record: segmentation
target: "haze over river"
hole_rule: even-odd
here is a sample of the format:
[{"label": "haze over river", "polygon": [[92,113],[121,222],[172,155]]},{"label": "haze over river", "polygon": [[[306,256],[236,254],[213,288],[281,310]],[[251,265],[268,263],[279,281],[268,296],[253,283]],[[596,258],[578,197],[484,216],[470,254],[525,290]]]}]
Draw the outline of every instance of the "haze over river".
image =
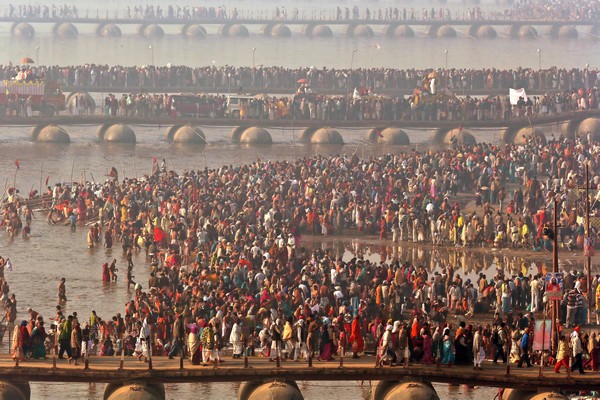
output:
[{"label": "haze over river", "polygon": [[[88,63],[130,66],[152,64],[153,53],[155,65],[165,64],[196,66],[217,65],[252,66],[252,48],[256,48],[254,64],[263,66],[349,68],[353,49],[357,49],[353,64],[353,68],[439,68],[445,66],[448,49],[448,68],[499,68],[538,67],[540,60],[536,49],[540,49],[542,67],[583,68],[587,63],[592,68],[600,67],[600,58],[597,53],[598,37],[590,36],[590,27],[579,27],[579,39],[568,40],[550,39],[546,33],[546,27],[538,27],[539,38],[530,40],[509,39],[506,34],[508,26],[497,26],[498,39],[477,39],[466,36],[467,26],[457,27],[458,38],[435,39],[424,36],[426,26],[413,26],[417,37],[410,39],[393,39],[382,36],[385,26],[372,26],[376,36],[365,39],[345,38],[346,25],[332,26],[333,37],[326,39],[311,39],[302,34],[302,25],[289,25],[293,38],[273,38],[263,36],[261,25],[247,25],[250,35],[246,38],[223,38],[217,34],[218,25],[204,25],[209,35],[203,39],[187,39],[181,36],[181,25],[161,25],[166,35],[159,39],[142,38],[136,33],[140,24],[121,25],[122,34],[121,38],[107,38],[95,36],[96,24],[78,24],[74,21],[79,33],[78,39],[62,40],[52,36],[52,24],[32,23],[37,35],[32,41],[14,40],[10,34],[11,23],[0,24],[0,64],[15,63],[27,55],[43,65],[82,65]],[[120,9],[118,16],[122,17],[127,6],[133,7],[140,2],[92,1],[81,4],[72,0],[62,1],[51,0],[48,4],[77,4],[80,17],[106,18],[106,9]],[[351,1],[339,3],[342,10],[358,5],[361,11],[368,7],[372,10],[386,7],[413,8],[420,13],[423,8],[439,10],[441,3],[436,1],[382,1],[364,2]],[[311,18],[314,11],[317,19],[331,19],[330,12],[339,4],[308,1],[295,2],[285,0],[276,4],[287,8],[289,20],[292,8],[297,7],[301,17]],[[252,17],[257,18],[259,10],[270,19],[276,3],[263,0],[252,2],[245,0],[235,4],[245,17],[253,9]],[[470,7],[455,0],[446,2],[442,7],[451,9],[453,18]],[[184,0],[172,1],[156,0],[151,5],[161,5],[165,11],[169,4],[182,6],[193,4]],[[485,10],[501,11],[508,7],[484,0],[481,7]],[[7,4],[0,6],[0,15],[8,15]],[[214,0],[209,0],[205,5],[216,7],[222,4]],[[112,10],[108,17],[115,16]]]}]

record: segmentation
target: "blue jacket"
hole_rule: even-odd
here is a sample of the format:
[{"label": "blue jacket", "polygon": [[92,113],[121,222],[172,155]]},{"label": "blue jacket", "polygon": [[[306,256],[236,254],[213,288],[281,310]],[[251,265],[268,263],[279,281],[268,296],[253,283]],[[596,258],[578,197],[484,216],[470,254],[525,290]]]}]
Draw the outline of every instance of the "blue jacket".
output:
[{"label": "blue jacket", "polygon": [[528,347],[529,338],[529,334],[525,332],[521,339],[520,345],[521,349],[526,350]]}]

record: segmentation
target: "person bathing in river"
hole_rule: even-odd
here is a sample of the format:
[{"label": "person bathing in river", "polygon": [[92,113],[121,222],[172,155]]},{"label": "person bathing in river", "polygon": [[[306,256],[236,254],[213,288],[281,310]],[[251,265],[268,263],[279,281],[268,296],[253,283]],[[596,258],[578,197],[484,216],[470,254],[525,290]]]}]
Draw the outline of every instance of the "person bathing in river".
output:
[{"label": "person bathing in river", "polygon": [[102,281],[105,283],[110,282],[110,273],[108,265],[108,263],[104,263],[102,266]]},{"label": "person bathing in river", "polygon": [[115,259],[113,259],[111,263],[109,268],[110,276],[110,281],[113,282],[117,282],[117,274],[115,273],[119,270],[116,268],[116,264],[117,260]]}]

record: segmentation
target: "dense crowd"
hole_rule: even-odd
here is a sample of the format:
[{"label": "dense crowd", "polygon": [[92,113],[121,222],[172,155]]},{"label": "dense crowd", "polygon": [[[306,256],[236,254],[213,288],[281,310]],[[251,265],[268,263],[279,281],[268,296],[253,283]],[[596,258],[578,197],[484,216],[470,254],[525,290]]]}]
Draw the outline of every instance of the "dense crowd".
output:
[{"label": "dense crowd", "polygon": [[[118,96],[111,93],[104,100],[101,112],[107,115],[140,116],[199,116],[270,119],[359,120],[463,121],[498,120],[524,116],[543,115],[581,110],[597,109],[600,103],[599,76],[596,70],[562,70],[554,69],[538,71],[526,69],[502,71],[493,69],[487,70],[357,70],[302,69],[211,67],[193,69],[185,67],[114,67],[90,65],[75,67],[14,67],[10,65],[0,68],[0,79],[17,79],[25,81],[43,79],[77,90],[83,88],[92,90],[131,89],[137,92]],[[467,92],[485,93],[513,88],[533,89],[549,88],[545,94],[524,98],[522,103],[510,103],[508,95],[488,96],[463,96]],[[241,96],[243,105],[232,111],[228,102],[229,95],[241,95],[248,84],[253,90],[286,91],[295,88],[296,96]],[[91,97],[80,93],[70,99],[67,105],[70,113],[77,115],[94,114],[96,105]],[[174,100],[173,94],[148,94],[163,88],[165,92],[183,88],[215,93],[223,90],[223,94],[200,94]],[[21,107],[9,107],[9,114],[24,115],[25,98]],[[403,90],[410,95],[382,95],[380,91],[387,91]],[[349,96],[323,95],[322,91],[345,91]],[[193,103],[180,107],[177,102]]]},{"label": "dense crowd", "polygon": [[518,1],[512,9],[510,16],[514,19],[563,20],[597,20],[600,16],[600,1],[596,0],[569,0],[565,1],[561,0],[529,0],[524,2]]},{"label": "dense crowd", "polygon": [[[337,120],[434,121],[468,121],[505,120],[528,116],[546,116],[559,113],[599,108],[600,90],[580,91],[574,90],[560,93],[529,97],[527,101],[523,99],[515,104],[510,104],[508,96],[491,96],[486,98],[443,96],[435,96],[419,93],[411,96],[394,98],[372,95],[368,93],[347,98],[340,96],[321,96],[301,94],[293,96],[244,96],[238,109],[228,105],[228,95],[204,95],[193,98],[192,108],[183,113],[179,96],[141,93],[137,94],[124,94],[119,98],[113,94],[107,95],[104,101],[103,110],[104,115],[122,116],[153,117],[230,117],[242,119],[283,120],[289,119],[331,121]],[[92,104],[84,94],[73,97],[69,104],[69,112],[74,115],[89,115],[94,112]]]},{"label": "dense crowd", "polygon": [[[135,66],[131,67],[89,64],[75,66],[29,66],[32,75],[55,81],[68,88],[110,89],[110,88],[160,90],[166,91],[184,88],[188,91],[227,91],[227,89],[248,88],[258,91],[288,91],[297,89],[299,80],[305,80],[315,92],[327,91],[346,92],[355,87],[366,87],[376,91],[410,91],[421,86],[423,79],[433,70],[378,68],[335,69],[331,68],[291,68],[259,66],[255,67],[213,66],[198,67],[176,66]],[[458,93],[476,91],[507,90],[511,88],[523,88],[530,90],[562,91],[582,88],[586,90],[600,86],[600,75],[598,70],[585,68],[562,69],[554,68],[540,70],[528,68],[502,70],[494,68],[484,69],[452,69],[436,69],[439,91],[446,89]],[[0,80],[14,78],[22,66],[3,65],[0,69]]]},{"label": "dense crowd", "polygon": [[289,13],[285,6],[272,8],[265,10],[240,10],[236,7],[216,6],[190,6],[170,5],[165,8],[159,5],[133,6],[112,10],[105,9],[85,10],[85,15],[81,14],[76,5],[19,5],[9,4],[5,15],[11,18],[56,18],[72,19],[83,18],[116,18],[143,20],[222,20],[251,19],[296,20],[301,19],[358,20],[413,21],[417,20],[438,21],[444,20],[448,21],[457,20],[467,21],[488,20],[526,20],[530,19],[541,20],[596,20],[600,15],[600,2],[596,0],[573,0],[565,1],[543,0],[516,1],[513,7],[500,11],[487,11],[479,7],[475,7],[453,12],[448,8],[380,7],[339,6],[326,10],[307,12],[294,7]]},{"label": "dense crowd", "polygon": [[[600,146],[586,138],[517,145],[455,145],[439,151],[412,152],[361,159],[356,154],[308,157],[292,161],[270,161],[177,173],[154,159],[151,172],[140,179],[122,178],[114,167],[106,181],[48,187],[45,199],[50,224],[64,219],[74,229],[91,219],[87,235],[88,248],[120,246],[128,258],[126,284],[135,288],[135,299],[114,317],[64,315],[58,307],[54,334],[46,335],[43,318],[30,309],[30,318],[14,329],[13,357],[39,356],[56,344],[73,360],[93,352],[108,356],[121,353],[147,359],[152,355],[186,356],[194,364],[223,361],[223,349],[231,350],[233,357],[253,355],[296,360],[314,356],[326,361],[348,352],[359,358],[365,350],[376,351],[382,363],[420,362],[431,365],[437,359],[444,366],[471,364],[478,368],[485,358],[529,364],[539,360],[540,352],[531,351],[536,333],[535,312],[549,317],[548,287],[542,271],[509,273],[500,264],[491,276],[481,273],[475,281],[461,278],[459,263],[444,263],[433,270],[398,259],[377,263],[359,256],[349,259],[335,258],[329,251],[311,247],[307,236],[352,235],[375,235],[393,242],[457,246],[521,246],[534,251],[550,251],[554,234],[563,248],[580,249],[585,246],[581,197],[576,189],[584,185],[584,166],[589,166],[592,192],[600,189]],[[583,274],[566,270],[562,278],[558,351],[545,357],[559,369],[573,355],[573,369],[598,368],[600,349],[596,333],[584,334],[582,327],[589,309],[593,309],[598,322],[600,275],[589,284]],[[13,231],[20,224],[20,201],[12,191],[4,208],[3,224]],[[132,253],[145,253],[152,270],[148,281],[132,279]],[[16,319],[16,300],[6,292],[4,297],[8,320]],[[550,223],[553,204],[558,208],[561,230],[553,233]],[[111,282],[115,267],[105,264],[97,279]],[[476,327],[466,323],[475,315],[491,321]],[[65,279],[59,283],[59,303],[67,301]],[[592,217],[599,207],[592,203]],[[596,228],[589,236],[596,242]]]}]

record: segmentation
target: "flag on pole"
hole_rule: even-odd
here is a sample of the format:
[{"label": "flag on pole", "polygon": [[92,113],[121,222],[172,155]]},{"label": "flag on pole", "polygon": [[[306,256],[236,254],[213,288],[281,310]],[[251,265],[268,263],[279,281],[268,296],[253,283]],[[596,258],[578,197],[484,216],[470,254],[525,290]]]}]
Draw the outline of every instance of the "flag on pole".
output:
[{"label": "flag on pole", "polygon": [[16,162],[15,163],[16,169],[20,169],[20,164],[18,159],[14,161]]},{"label": "flag on pole", "polygon": [[48,175],[45,181],[45,185],[47,186],[49,182],[49,177]]},{"label": "flag on pole", "polygon": [[12,263],[9,258],[8,260],[7,258],[6,263],[5,267],[8,272],[13,272],[13,268]]}]

